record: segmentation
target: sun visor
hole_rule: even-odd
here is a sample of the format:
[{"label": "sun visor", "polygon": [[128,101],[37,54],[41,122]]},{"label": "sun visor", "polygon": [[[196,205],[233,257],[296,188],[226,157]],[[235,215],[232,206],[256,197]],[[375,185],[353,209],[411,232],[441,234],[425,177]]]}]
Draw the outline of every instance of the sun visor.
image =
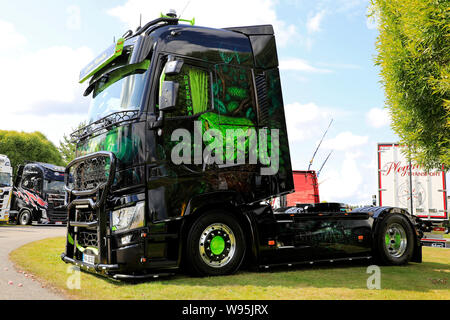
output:
[{"label": "sun visor", "polygon": [[83,83],[90,78],[96,73],[123,54],[129,55],[128,63],[133,64],[142,62],[149,55],[152,45],[152,40],[148,37],[140,36],[125,40],[121,38],[114,44],[109,47],[98,56],[85,67],[81,70],[79,78],[79,83]]}]

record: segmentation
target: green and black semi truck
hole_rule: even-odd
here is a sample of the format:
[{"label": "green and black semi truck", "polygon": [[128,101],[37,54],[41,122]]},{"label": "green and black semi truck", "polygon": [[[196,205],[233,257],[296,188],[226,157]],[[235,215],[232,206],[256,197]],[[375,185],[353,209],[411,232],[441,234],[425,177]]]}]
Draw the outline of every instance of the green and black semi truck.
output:
[{"label": "green and black semi truck", "polygon": [[244,265],[266,268],[271,266],[375,258],[394,265],[421,260],[420,237],[416,219],[403,210],[389,207],[368,207],[350,212],[341,204],[315,204],[275,210],[267,203],[271,198],[290,193],[294,189],[275,38],[272,26],[268,25],[215,29],[185,24],[173,14],[167,14],[127,33],[80,72],[80,83],[89,80],[85,93],[91,100],[87,126],[71,134],[76,143],[77,158],[66,167],[66,208],[68,212],[66,248],[61,260],[89,271],[120,279],[149,278],[183,269],[197,275],[221,275],[235,272]]}]

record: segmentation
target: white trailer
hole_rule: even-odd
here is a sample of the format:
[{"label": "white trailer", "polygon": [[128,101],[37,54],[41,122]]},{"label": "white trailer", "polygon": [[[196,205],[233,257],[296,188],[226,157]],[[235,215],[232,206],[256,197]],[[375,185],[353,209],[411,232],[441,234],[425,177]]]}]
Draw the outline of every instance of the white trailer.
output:
[{"label": "white trailer", "polygon": [[13,189],[12,174],[13,173],[11,165],[9,158],[5,155],[0,155],[0,222],[7,222],[9,219],[9,214]]},{"label": "white trailer", "polygon": [[403,146],[393,143],[378,143],[378,206],[389,206],[405,208],[412,214],[426,221],[431,221],[435,224],[440,224],[448,221],[447,193],[446,188],[446,173],[442,170],[436,170],[427,172],[422,168],[408,161],[402,152]]}]

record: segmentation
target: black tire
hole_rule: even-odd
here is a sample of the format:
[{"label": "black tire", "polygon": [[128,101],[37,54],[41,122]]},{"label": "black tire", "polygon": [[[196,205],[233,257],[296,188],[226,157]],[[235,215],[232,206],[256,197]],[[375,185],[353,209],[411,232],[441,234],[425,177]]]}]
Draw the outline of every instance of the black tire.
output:
[{"label": "black tire", "polygon": [[17,219],[17,224],[22,225],[30,225],[32,222],[32,215],[30,211],[28,210],[25,210],[21,211]]},{"label": "black tire", "polygon": [[[246,247],[245,238],[241,227],[234,217],[229,213],[221,211],[208,212],[197,219],[191,227],[187,237],[186,254],[186,266],[191,274],[199,276],[215,276],[231,274],[235,273],[241,265],[245,255]],[[213,246],[214,242],[217,245]]]},{"label": "black tire", "polygon": [[412,258],[414,250],[414,231],[406,217],[398,214],[391,214],[383,219],[380,223],[376,236],[376,254],[382,264],[389,265],[400,265],[408,263]]}]

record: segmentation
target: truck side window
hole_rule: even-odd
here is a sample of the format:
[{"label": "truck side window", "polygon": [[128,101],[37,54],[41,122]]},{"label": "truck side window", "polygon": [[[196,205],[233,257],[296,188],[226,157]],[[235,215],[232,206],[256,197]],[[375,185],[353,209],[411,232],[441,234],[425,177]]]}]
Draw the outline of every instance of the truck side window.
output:
[{"label": "truck side window", "polygon": [[31,179],[32,179],[32,175],[28,173],[24,173],[22,181],[21,186],[25,188],[30,189],[32,188],[32,184]]},{"label": "truck side window", "polygon": [[40,182],[39,175],[35,173],[31,172],[32,173],[25,173],[24,176],[22,184],[22,186],[28,189],[36,191],[39,190],[40,184]]},{"label": "truck side window", "polygon": [[174,81],[179,83],[179,87],[177,103],[177,108],[173,112],[167,113],[167,117],[192,116],[207,111],[210,107],[210,73],[206,70],[188,64],[184,64],[179,74],[175,75],[162,75],[162,79],[166,81]]},{"label": "truck side window", "polygon": [[219,113],[221,117],[220,123],[225,124],[235,124],[234,118],[242,118],[250,121],[256,126],[256,110],[254,100],[253,78],[252,75],[251,70],[227,64],[221,64],[215,66],[216,74],[216,78],[213,85],[214,101],[214,107]]}]

